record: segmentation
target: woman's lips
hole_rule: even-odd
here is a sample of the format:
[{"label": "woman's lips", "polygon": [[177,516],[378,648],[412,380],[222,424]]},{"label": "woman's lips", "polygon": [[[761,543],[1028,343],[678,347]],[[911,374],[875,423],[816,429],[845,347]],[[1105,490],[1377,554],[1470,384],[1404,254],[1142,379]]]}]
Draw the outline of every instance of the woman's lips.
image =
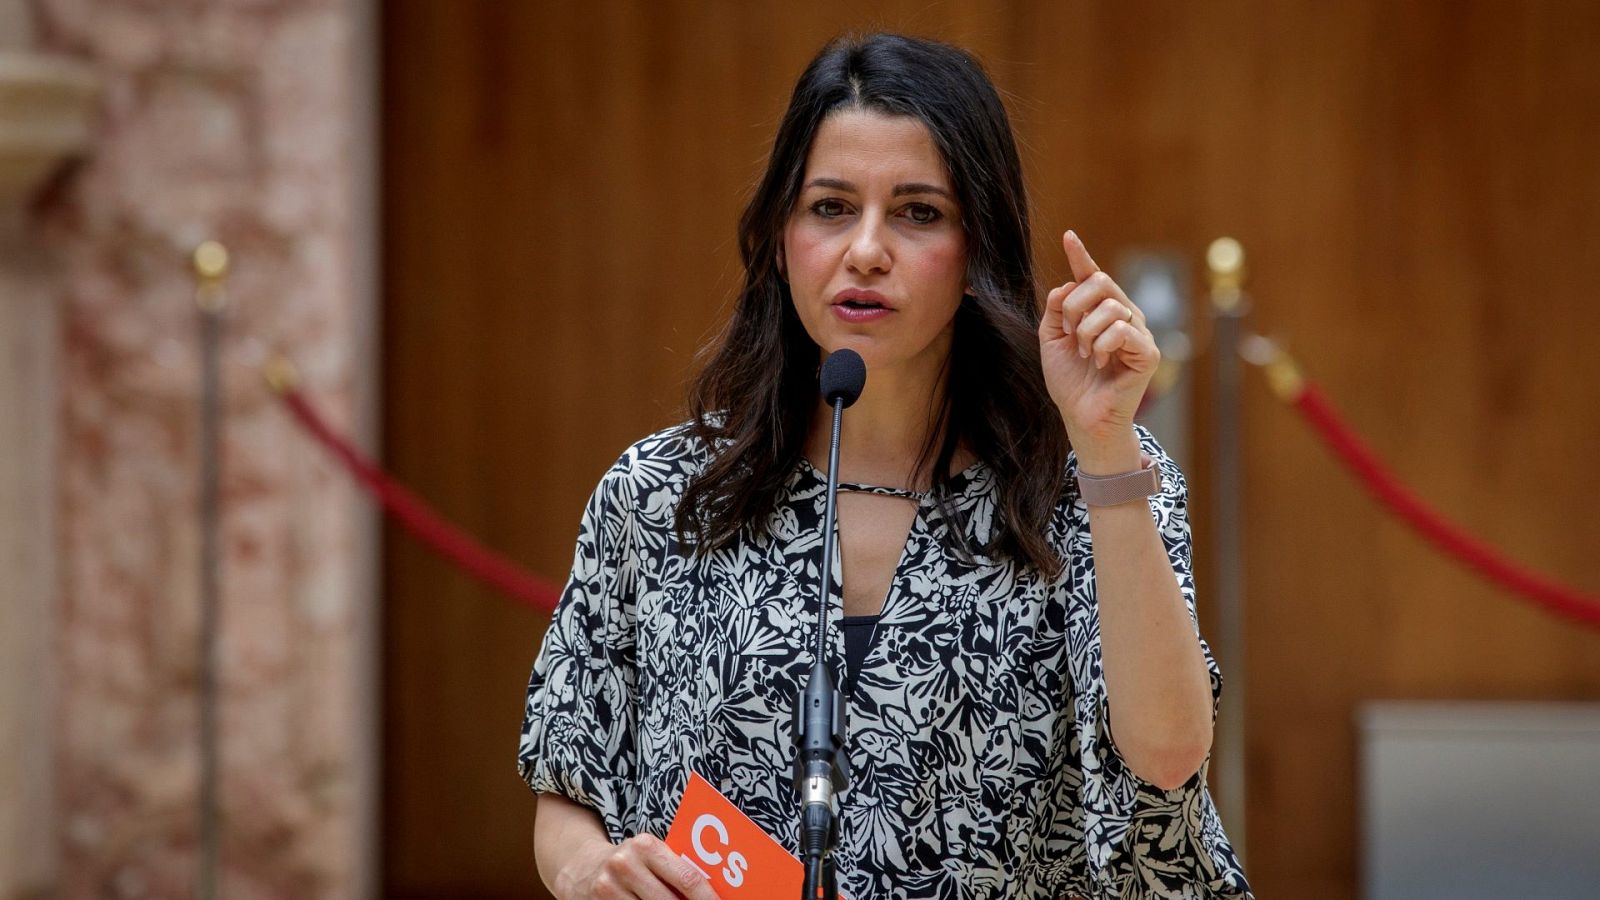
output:
[{"label": "woman's lips", "polygon": [[864,323],[879,319],[894,311],[884,296],[875,291],[858,288],[848,288],[836,293],[832,307],[835,315],[845,322],[853,323]]},{"label": "woman's lips", "polygon": [[843,321],[854,324],[869,322],[876,320],[891,314],[894,310],[881,306],[854,305],[846,303],[836,303],[830,307],[835,315]]}]

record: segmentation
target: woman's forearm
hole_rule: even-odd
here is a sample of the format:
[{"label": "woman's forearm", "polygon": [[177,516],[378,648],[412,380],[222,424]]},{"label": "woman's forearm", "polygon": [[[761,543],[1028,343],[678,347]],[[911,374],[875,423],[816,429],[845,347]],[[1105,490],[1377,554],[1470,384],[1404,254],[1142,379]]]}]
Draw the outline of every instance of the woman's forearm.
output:
[{"label": "woman's forearm", "polygon": [[570,864],[581,856],[610,852],[612,845],[597,814],[592,810],[555,793],[540,793],[537,798],[534,841],[536,866],[546,887],[558,898],[571,896],[570,886],[562,882],[562,874],[570,870]]},{"label": "woman's forearm", "polygon": [[[1182,784],[1200,768],[1210,748],[1212,736],[1212,698],[1209,674],[1185,601],[1147,503],[1141,501],[1089,509],[1102,650],[1102,663],[1113,739],[1128,766],[1141,778],[1167,790]],[[1140,462],[1136,441],[1116,452],[1079,459],[1080,469],[1091,475],[1134,470]]]}]

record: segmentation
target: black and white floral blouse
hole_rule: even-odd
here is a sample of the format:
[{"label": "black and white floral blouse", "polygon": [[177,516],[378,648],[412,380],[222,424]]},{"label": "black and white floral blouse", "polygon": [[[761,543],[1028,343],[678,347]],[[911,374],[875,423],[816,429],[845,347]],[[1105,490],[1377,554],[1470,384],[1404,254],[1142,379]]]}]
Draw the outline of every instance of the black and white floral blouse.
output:
[{"label": "black and white floral blouse", "polygon": [[[950,528],[966,527],[977,547],[987,541],[995,512],[992,477],[980,462],[956,477],[952,501],[963,523],[946,522],[923,497],[859,677],[847,699],[851,782],[840,795],[841,835],[835,856],[842,890],[854,898],[1250,897],[1200,773],[1179,789],[1163,791],[1129,772],[1109,736],[1087,509],[1069,490],[1053,519],[1051,537],[1067,566],[1051,580],[1002,558],[965,561],[951,549]],[[704,558],[685,555],[673,534],[673,515],[688,478],[706,461],[706,449],[679,425],[634,444],[603,477],[582,517],[572,573],[531,674],[519,754],[519,773],[534,791],[559,793],[596,810],[614,842],[641,831],[665,835],[691,770],[701,774],[792,852],[797,848],[798,799],[792,781],[791,713],[810,665],[825,480],[804,460],[794,469],[766,528]],[[1185,483],[1178,468],[1141,428],[1143,449],[1158,460],[1164,488],[1149,504],[1192,614],[1194,599]],[[843,644],[836,628],[830,655],[843,673]],[[1207,648],[1214,698],[1221,678]]]}]

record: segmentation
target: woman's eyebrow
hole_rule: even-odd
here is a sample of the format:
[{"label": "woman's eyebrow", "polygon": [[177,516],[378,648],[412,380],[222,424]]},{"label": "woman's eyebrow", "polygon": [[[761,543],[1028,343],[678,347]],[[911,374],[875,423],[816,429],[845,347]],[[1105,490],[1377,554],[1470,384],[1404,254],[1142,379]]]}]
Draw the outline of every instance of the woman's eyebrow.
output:
[{"label": "woman's eyebrow", "polygon": [[833,190],[837,190],[854,193],[856,188],[852,183],[839,179],[827,177],[818,177],[806,183],[805,188],[819,187]]},{"label": "woman's eyebrow", "polygon": [[[894,185],[890,196],[900,196],[918,194],[934,194],[953,200],[951,193],[942,187],[928,183],[913,182]],[[828,177],[818,177],[806,183],[805,188],[818,187],[854,193],[858,190],[853,183],[840,179]]]},{"label": "woman's eyebrow", "polygon": [[891,196],[900,196],[914,194],[932,194],[942,196],[953,201],[954,199],[950,192],[936,185],[924,183],[902,183],[895,186],[891,192]]}]

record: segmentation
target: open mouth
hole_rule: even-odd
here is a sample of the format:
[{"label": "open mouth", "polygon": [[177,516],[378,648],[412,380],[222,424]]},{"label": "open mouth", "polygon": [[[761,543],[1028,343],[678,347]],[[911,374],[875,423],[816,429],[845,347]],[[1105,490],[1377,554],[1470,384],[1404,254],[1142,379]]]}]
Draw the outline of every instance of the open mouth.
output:
[{"label": "open mouth", "polygon": [[876,321],[886,316],[894,310],[887,302],[885,297],[875,291],[859,289],[848,289],[839,292],[834,298],[833,309],[834,315],[846,322],[860,324]]}]

